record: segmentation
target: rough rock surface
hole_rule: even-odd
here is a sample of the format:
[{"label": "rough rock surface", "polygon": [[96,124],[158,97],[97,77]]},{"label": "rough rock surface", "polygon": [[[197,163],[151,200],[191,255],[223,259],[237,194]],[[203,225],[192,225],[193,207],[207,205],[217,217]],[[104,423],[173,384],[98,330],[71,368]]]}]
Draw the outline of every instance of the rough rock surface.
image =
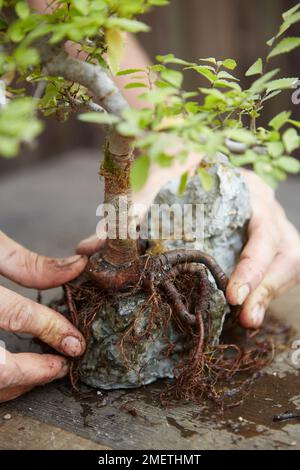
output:
[{"label": "rough rock surface", "polygon": [[[149,306],[143,309],[142,316],[140,312],[147,299],[146,293],[140,292],[133,296],[125,298],[118,297],[108,300],[97,316],[92,326],[91,340],[81,366],[81,379],[89,385],[102,389],[131,388],[150,383],[160,378],[174,376],[174,368],[178,363],[183,353],[188,351],[189,340],[170,322],[164,334],[160,325],[148,336],[143,337],[132,346],[128,345],[126,349],[128,360],[127,367],[121,352],[120,344],[123,334],[135,320],[134,332],[137,337],[145,330],[151,312]],[[213,188],[209,191],[204,191],[197,175],[190,179],[182,196],[178,195],[179,180],[171,181],[162,188],[154,202],[160,204],[204,204],[204,238],[193,240],[165,240],[161,243],[164,250],[177,248],[200,249],[214,256],[225,272],[230,274],[234,267],[236,260],[245,241],[246,227],[249,216],[249,197],[245,182],[239,171],[231,167],[221,155],[217,162],[210,165],[209,171],[213,177]],[[222,292],[218,290],[214,281],[210,275],[211,287],[210,306],[213,319],[213,343],[217,343],[222,329],[225,317],[229,311],[229,307]],[[166,336],[177,345],[170,355],[166,356],[169,345]],[[161,310],[168,312],[166,304]]]},{"label": "rough rock surface", "polygon": [[[249,192],[244,179],[239,170],[231,166],[225,156],[219,154],[217,161],[208,165],[207,170],[212,176],[213,182],[211,190],[205,191],[202,186],[198,175],[193,176],[188,182],[183,195],[179,195],[180,178],[173,180],[164,185],[154,200],[155,204],[178,204],[182,206],[186,204],[202,204],[204,211],[203,235],[197,239],[163,240],[162,245],[165,250],[177,248],[195,249],[203,251],[213,256],[225,272],[230,275],[233,270],[246,239],[246,229],[250,214]],[[149,233],[149,239],[156,238],[152,235],[150,226]],[[191,227],[195,231],[195,222]]]}]

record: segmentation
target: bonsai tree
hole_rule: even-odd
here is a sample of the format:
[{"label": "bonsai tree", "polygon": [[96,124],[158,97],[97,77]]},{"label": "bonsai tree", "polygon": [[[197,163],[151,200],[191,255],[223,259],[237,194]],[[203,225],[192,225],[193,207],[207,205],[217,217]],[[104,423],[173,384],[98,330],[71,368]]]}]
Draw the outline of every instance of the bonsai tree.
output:
[{"label": "bonsai tree", "polygon": [[[132,288],[147,290],[151,302],[157,302],[157,292],[170,304],[173,315],[190,331],[195,331],[198,339],[193,361],[198,362],[204,347],[204,330],[202,314],[207,307],[207,276],[202,266],[207,267],[221,290],[226,291],[227,277],[213,259],[205,253],[194,250],[176,250],[154,256],[146,252],[138,240],[130,235],[136,224],[132,208],[132,190],[139,191],[147,180],[153,162],[164,167],[172,165],[175,160],[184,161],[192,151],[205,156],[205,162],[199,161],[198,174],[203,186],[209,191],[212,183],[210,174],[206,169],[207,162],[222,151],[234,166],[250,165],[269,184],[274,187],[290,173],[297,173],[300,168],[299,162],[291,154],[300,147],[299,134],[300,122],[293,120],[290,111],[282,111],[270,121],[267,127],[262,127],[259,120],[265,105],[286,89],[293,89],[298,77],[281,77],[279,68],[272,68],[272,59],[300,47],[300,38],[285,36],[291,26],[300,20],[300,3],[283,14],[283,22],[277,34],[267,43],[269,48],[265,59],[259,58],[246,72],[250,85],[243,90],[235,73],[237,63],[232,59],[205,58],[193,63],[177,58],[172,54],[157,57],[158,63],[145,69],[119,70],[122,54],[124,34],[148,31],[148,26],[135,18],[153,6],[164,6],[168,0],[59,0],[51,2],[51,10],[45,14],[34,12],[25,1],[0,0],[0,154],[7,159],[17,155],[21,146],[35,139],[42,130],[41,115],[55,115],[64,121],[72,113],[77,112],[80,120],[106,126],[107,136],[100,172],[105,181],[105,202],[113,207],[116,215],[115,222],[99,252],[90,258],[85,272],[94,288],[101,291],[132,292]],[[174,280],[185,274],[196,276],[200,283],[202,291],[191,310],[184,302]],[[130,108],[112,79],[112,75],[127,75],[133,77],[128,87],[141,89],[141,98],[146,105],[141,109]],[[207,86],[193,91],[184,91],[183,86],[184,71],[190,69],[207,80]],[[75,41],[78,52],[84,54],[84,60],[71,56],[66,49],[66,41]],[[76,323],[76,311],[70,290],[66,288],[69,308]],[[181,177],[180,192],[184,191],[189,176],[186,171]],[[121,236],[120,220],[125,220],[126,234]],[[120,203],[125,197],[126,205]]]}]

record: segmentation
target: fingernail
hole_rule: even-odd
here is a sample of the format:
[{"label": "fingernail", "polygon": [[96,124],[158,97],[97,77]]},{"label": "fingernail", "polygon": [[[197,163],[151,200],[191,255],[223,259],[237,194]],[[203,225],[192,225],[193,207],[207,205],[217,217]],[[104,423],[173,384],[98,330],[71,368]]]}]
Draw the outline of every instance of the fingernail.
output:
[{"label": "fingernail", "polygon": [[248,284],[245,284],[238,288],[237,293],[237,299],[238,305],[242,305],[245,301],[248,296],[249,296],[250,292],[250,288]]},{"label": "fingernail", "polygon": [[75,337],[69,336],[68,336],[63,339],[61,346],[64,351],[67,355],[72,357],[77,356],[79,356],[83,351],[83,346],[79,339]]},{"label": "fingernail", "polygon": [[62,366],[60,371],[57,376],[58,379],[65,377],[66,373],[67,374],[69,370],[69,365],[67,361],[63,360],[62,362]]},{"label": "fingernail", "polygon": [[253,325],[254,328],[256,328],[260,327],[263,321],[265,313],[265,310],[263,306],[259,304],[252,309],[251,314],[251,321]]}]

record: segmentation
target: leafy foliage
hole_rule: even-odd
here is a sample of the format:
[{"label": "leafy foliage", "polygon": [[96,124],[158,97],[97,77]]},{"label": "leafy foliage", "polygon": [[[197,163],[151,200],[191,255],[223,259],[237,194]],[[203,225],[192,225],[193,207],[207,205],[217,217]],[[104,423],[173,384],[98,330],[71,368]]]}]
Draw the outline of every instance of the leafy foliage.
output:
[{"label": "leafy foliage", "polygon": [[21,142],[30,142],[42,131],[42,123],[34,117],[34,104],[32,100],[28,98],[17,98],[9,102],[0,112],[0,154],[8,158],[16,155],[19,150]]},{"label": "leafy foliage", "polygon": [[[87,105],[91,100],[86,90],[74,83],[70,83],[59,77],[50,77],[44,75],[39,44],[44,41],[59,45],[68,40],[78,43],[78,50],[86,53],[88,61],[97,63],[113,74],[132,76],[132,81],[126,88],[139,88],[144,102],[149,103],[141,110],[127,108],[121,118],[101,112],[82,113],[80,119],[104,125],[115,125],[120,133],[133,139],[142,156],[134,163],[132,171],[132,187],[139,190],[146,180],[150,170],[151,162],[164,166],[170,166],[175,158],[184,160],[190,151],[207,155],[207,160],[213,161],[217,152],[224,152],[236,166],[252,165],[255,171],[273,187],[289,173],[297,173],[300,169],[300,164],[292,155],[300,146],[298,131],[300,123],[292,119],[290,110],[281,112],[270,121],[267,127],[259,126],[259,119],[266,104],[284,90],[293,88],[297,77],[281,77],[279,69],[270,66],[273,58],[289,52],[300,46],[300,38],[284,36],[292,25],[300,21],[300,3],[283,14],[283,21],[277,34],[267,42],[269,49],[265,59],[259,57],[245,74],[252,81],[246,89],[241,88],[235,59],[218,60],[210,56],[193,63],[177,58],[172,54],[157,57],[157,64],[145,69],[118,70],[122,59],[123,37],[125,32],[148,31],[147,25],[136,18],[153,6],[167,5],[167,0],[58,0],[51,2],[52,14],[39,14],[30,10],[26,1],[0,0],[0,77],[8,87],[8,104],[0,110],[0,135],[3,142],[0,146],[0,153],[5,156],[12,156],[18,153],[20,142],[32,140],[42,128],[33,114],[36,107],[46,115],[55,113],[60,119],[66,119],[73,110],[74,102]],[[191,92],[183,89],[185,71],[191,69],[206,80],[207,84]],[[43,83],[43,91],[37,100],[26,96],[25,90],[19,88],[13,89],[12,84],[28,81],[33,86]],[[209,175],[203,166],[198,173],[206,189],[211,184]],[[8,127],[9,117],[15,113],[15,122]],[[15,12],[14,18],[6,14],[8,7]],[[187,177],[182,177],[182,188]]]}]

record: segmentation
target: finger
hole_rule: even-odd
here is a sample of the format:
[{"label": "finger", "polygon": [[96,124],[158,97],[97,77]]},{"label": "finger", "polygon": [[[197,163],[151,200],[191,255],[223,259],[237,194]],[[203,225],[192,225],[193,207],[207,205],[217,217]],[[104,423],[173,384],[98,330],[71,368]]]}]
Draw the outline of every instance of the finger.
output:
[{"label": "finger", "polygon": [[36,386],[45,384],[64,377],[68,372],[69,367],[66,359],[59,356],[47,354],[43,355],[28,353],[12,354],[6,351],[6,363],[0,366],[0,402],[10,400],[25,393]]},{"label": "finger", "polygon": [[278,230],[272,221],[262,220],[259,216],[251,221],[249,228],[249,240],[244,249],[241,255],[240,260],[235,270],[230,279],[227,289],[226,294],[228,301],[231,305],[242,305],[251,292],[259,285],[278,251],[280,239]]},{"label": "finger", "polygon": [[300,279],[300,256],[294,257],[293,258],[285,253],[278,254],[271,266],[262,282],[260,284],[248,298],[244,305],[240,315],[240,323],[247,328],[259,328],[263,321],[266,312],[271,301],[277,297],[283,294],[298,283]]},{"label": "finger", "polygon": [[2,390],[0,390],[0,403],[2,403],[13,400],[23,395],[33,389],[35,387],[24,387],[20,386],[18,387],[6,388]]},{"label": "finger", "polygon": [[38,304],[15,293],[3,287],[0,287],[0,328],[7,331],[28,333],[40,339],[51,346],[58,351],[72,357],[81,355],[84,351],[85,347],[85,342],[83,337],[79,331],[62,315],[55,311],[45,306]]},{"label": "finger", "polygon": [[0,232],[1,253],[0,256],[0,274],[24,286],[39,289],[45,289],[55,287],[63,284],[77,277],[84,269],[87,262],[87,257],[77,255],[65,258],[59,259],[45,257],[26,249],[8,237],[2,232]]},{"label": "finger", "polygon": [[97,235],[95,234],[81,241],[78,245],[75,252],[81,255],[85,255],[89,256],[93,254],[99,250],[103,245],[105,241],[104,239],[99,239]]}]

